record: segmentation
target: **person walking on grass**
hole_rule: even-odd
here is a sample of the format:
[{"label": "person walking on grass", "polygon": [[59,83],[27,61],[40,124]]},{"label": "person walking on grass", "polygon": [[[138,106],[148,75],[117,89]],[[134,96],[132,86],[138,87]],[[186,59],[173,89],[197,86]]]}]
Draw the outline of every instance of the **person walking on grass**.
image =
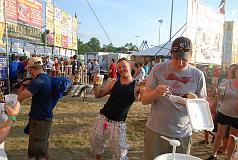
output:
[{"label": "person walking on grass", "polygon": [[32,81],[29,80],[24,82],[21,86],[18,91],[18,99],[21,103],[26,99],[32,97],[32,101],[30,110],[29,115],[29,130],[27,129],[29,133],[28,156],[30,159],[41,160],[45,160],[49,159],[48,146],[48,142],[49,134],[52,122],[53,115],[52,108],[52,88],[51,77],[43,71],[43,63],[41,57],[33,57],[28,60],[27,68],[32,75],[33,79]]},{"label": "person walking on grass", "polygon": [[110,94],[110,96],[108,100],[101,110],[97,118],[96,124],[93,128],[91,139],[90,141],[91,145],[91,151],[93,159],[99,160],[102,159],[102,154],[104,153],[105,143],[106,138],[109,138],[110,147],[112,150],[112,160],[128,160],[127,154],[128,150],[128,146],[126,142],[126,123],[125,123],[127,116],[129,110],[136,98],[139,99],[139,86],[136,86],[135,80],[131,77],[131,70],[129,62],[124,58],[118,60],[117,64],[118,66],[118,71],[120,75],[120,79],[113,79],[103,86],[97,84],[99,78],[96,74],[93,79],[94,85],[94,92],[96,98],[100,98]]}]

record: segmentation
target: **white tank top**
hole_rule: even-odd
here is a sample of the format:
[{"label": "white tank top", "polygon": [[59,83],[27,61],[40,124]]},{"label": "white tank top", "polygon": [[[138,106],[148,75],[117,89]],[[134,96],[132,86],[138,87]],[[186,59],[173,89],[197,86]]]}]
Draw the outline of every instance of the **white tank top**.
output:
[{"label": "white tank top", "polygon": [[234,117],[234,118],[238,118],[237,108],[236,110],[236,108],[238,104],[237,91],[235,88],[232,88],[231,83],[231,81],[229,81],[225,87],[225,93],[224,98],[221,104],[220,111],[223,114],[227,116]]}]

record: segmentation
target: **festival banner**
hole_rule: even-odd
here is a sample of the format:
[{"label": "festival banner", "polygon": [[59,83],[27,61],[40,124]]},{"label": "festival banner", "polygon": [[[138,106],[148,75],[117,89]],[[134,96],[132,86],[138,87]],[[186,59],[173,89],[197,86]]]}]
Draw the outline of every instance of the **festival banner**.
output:
[{"label": "festival banner", "polygon": [[38,27],[38,28],[42,28],[42,3],[37,1],[38,0],[17,0],[17,21],[25,23],[31,26]]},{"label": "festival banner", "polygon": [[3,36],[5,32],[5,23],[1,23],[0,21],[0,46],[4,46],[5,45],[2,39],[3,39]]},{"label": "festival banner", "polygon": [[53,4],[53,0],[46,0],[47,3]]},{"label": "festival banner", "polygon": [[40,45],[36,47],[35,50],[35,54],[37,55],[41,55],[45,54],[45,46],[40,46]]},{"label": "festival banner", "polygon": [[188,1],[187,26],[186,25],[187,29],[186,28],[187,33],[187,37],[188,37],[192,40],[193,44],[193,62],[196,63],[200,63],[219,64],[219,66],[222,62],[223,33],[224,15],[223,15],[203,4],[196,0],[190,0]]},{"label": "festival banner", "polygon": [[6,18],[13,21],[17,21],[17,1],[15,0],[5,0],[6,6]]},{"label": "festival banner", "polygon": [[77,20],[74,16],[73,21],[73,49],[75,50],[79,49],[77,47],[77,31],[78,27]]},{"label": "festival banner", "polygon": [[66,12],[62,11],[61,14],[62,12],[62,46],[63,48],[67,48],[68,46],[68,14]]},{"label": "festival banner", "polygon": [[61,40],[62,30],[61,19],[62,21],[61,10],[59,8],[55,8],[55,17],[54,21],[55,29],[55,36],[54,38],[55,46],[60,47],[62,46]]},{"label": "festival banner", "polygon": [[5,95],[8,94],[9,94],[8,91],[8,68],[7,61],[8,57],[6,56],[0,56],[0,93]]},{"label": "festival banner", "polygon": [[[8,76],[7,75],[7,57],[5,56],[0,56],[0,80],[7,80]],[[1,87],[1,83],[0,85]]]},{"label": "festival banner", "polygon": [[36,28],[28,26],[22,24],[18,24],[14,22],[8,22],[7,27],[8,33],[8,37],[13,38],[23,39],[31,41],[39,42],[43,41],[40,39],[42,39],[41,34],[41,29]]},{"label": "festival banner", "polygon": [[67,56],[65,57],[71,57],[72,55],[72,50],[68,50],[67,48],[65,55]]},{"label": "festival banner", "polygon": [[58,47],[54,47],[53,52],[54,57],[55,56],[59,56],[60,54],[60,49]]},{"label": "festival banner", "polygon": [[52,53],[52,47],[47,47],[49,46],[45,47],[45,54],[47,55],[51,55]]},{"label": "festival banner", "polygon": [[4,9],[4,0],[0,0],[0,24],[1,22],[4,23],[5,22]]},{"label": "festival banner", "polygon": [[54,19],[55,9],[53,5],[49,3],[47,3],[46,6],[46,30],[49,30],[49,34],[47,36],[47,43],[50,45],[54,45]]},{"label": "festival banner", "polygon": [[34,54],[32,53],[36,53],[35,52],[36,45],[31,43],[27,43],[27,41],[24,46],[25,53],[26,52],[28,52]]},{"label": "festival banner", "polygon": [[74,49],[72,48],[73,46],[73,17],[72,16],[68,16],[68,49]]},{"label": "festival banner", "polygon": [[61,47],[59,55],[64,56],[66,56],[66,49],[62,48]]}]

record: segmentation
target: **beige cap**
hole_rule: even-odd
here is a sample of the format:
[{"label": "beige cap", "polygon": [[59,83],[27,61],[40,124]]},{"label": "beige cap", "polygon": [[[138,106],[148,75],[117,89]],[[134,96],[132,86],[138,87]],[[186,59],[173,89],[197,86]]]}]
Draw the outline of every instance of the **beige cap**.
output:
[{"label": "beige cap", "polygon": [[35,67],[39,66],[42,66],[43,64],[42,58],[38,57],[31,57],[28,61],[26,68],[31,67],[37,66]]}]

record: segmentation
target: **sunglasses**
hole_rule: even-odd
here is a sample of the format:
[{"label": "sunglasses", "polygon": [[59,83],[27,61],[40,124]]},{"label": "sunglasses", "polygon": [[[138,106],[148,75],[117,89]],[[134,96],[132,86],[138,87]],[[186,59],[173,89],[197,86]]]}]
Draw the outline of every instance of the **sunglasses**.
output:
[{"label": "sunglasses", "polygon": [[171,52],[191,52],[192,50],[191,49],[187,47],[188,48],[178,47],[180,48],[175,47],[171,49]]}]

